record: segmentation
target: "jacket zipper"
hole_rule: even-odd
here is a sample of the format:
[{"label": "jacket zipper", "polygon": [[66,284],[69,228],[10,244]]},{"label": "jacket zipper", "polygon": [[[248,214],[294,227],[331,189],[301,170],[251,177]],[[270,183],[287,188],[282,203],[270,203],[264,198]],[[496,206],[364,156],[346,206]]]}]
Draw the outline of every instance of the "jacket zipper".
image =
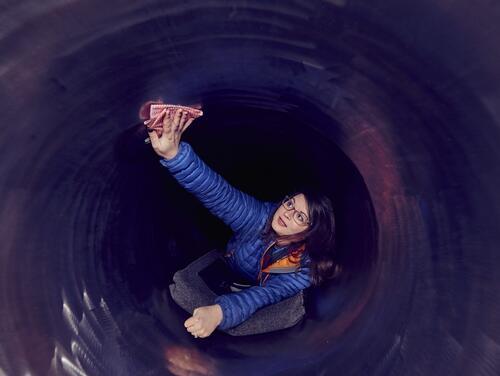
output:
[{"label": "jacket zipper", "polygon": [[263,259],[265,255],[269,250],[276,242],[277,241],[273,241],[267,248],[263,253],[261,257],[260,264],[260,268],[258,276],[258,280],[260,283],[261,279],[263,264]]},{"label": "jacket zipper", "polygon": [[[264,252],[261,258],[260,263],[260,268],[258,276],[258,280],[260,285],[262,286],[273,272],[271,271],[267,274],[263,281],[261,281],[262,272],[263,266],[263,259],[265,255],[269,250],[276,242],[277,241],[273,241]],[[285,258],[289,256],[288,252],[287,254],[276,260],[273,262],[276,262]],[[301,263],[298,268],[294,271],[299,271],[303,269]],[[286,269],[288,267],[277,267],[276,270],[282,269]],[[281,273],[283,272],[276,271],[276,273]],[[285,272],[289,274],[289,271]]]}]

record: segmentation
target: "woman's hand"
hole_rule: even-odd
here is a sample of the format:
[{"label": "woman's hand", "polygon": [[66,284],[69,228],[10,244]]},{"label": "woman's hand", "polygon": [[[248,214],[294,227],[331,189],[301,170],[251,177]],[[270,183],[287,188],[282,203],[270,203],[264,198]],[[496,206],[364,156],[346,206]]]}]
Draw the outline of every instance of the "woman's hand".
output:
[{"label": "woman's hand", "polygon": [[180,141],[181,135],[194,120],[194,118],[188,116],[187,112],[180,109],[175,110],[166,110],[154,123],[161,121],[163,116],[163,130],[160,137],[153,128],[148,128],[148,131],[152,146],[155,152],[162,157],[168,159],[174,158],[177,154]]},{"label": "woman's hand", "polygon": [[198,307],[193,312],[193,316],[186,320],[184,324],[188,331],[196,338],[198,337],[203,338],[208,337],[213,332],[223,319],[223,314],[222,309],[219,304],[214,305]]}]

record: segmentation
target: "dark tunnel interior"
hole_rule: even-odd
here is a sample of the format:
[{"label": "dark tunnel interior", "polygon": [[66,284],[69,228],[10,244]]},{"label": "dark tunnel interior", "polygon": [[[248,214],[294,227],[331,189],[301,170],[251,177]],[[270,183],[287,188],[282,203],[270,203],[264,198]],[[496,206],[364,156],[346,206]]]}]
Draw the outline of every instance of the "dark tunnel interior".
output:
[{"label": "dark tunnel interior", "polygon": [[[3,2],[0,14],[0,113],[3,121],[0,130],[0,375],[498,375],[500,371],[499,221],[500,61],[500,2],[491,1],[407,1],[385,0],[188,1],[28,2]],[[193,338],[182,325],[189,315],[167,293],[173,274],[211,249],[223,249],[232,231],[212,215],[163,168],[150,145],[143,143],[148,134],[137,113],[144,102],[158,98],[172,104],[201,104],[204,113],[182,136],[206,163],[236,187],[264,201],[278,200],[301,185],[319,188],[334,200],[338,252],[346,267],[346,278],[306,290],[306,318],[290,329],[248,336],[232,336],[217,330],[208,338]]]}]

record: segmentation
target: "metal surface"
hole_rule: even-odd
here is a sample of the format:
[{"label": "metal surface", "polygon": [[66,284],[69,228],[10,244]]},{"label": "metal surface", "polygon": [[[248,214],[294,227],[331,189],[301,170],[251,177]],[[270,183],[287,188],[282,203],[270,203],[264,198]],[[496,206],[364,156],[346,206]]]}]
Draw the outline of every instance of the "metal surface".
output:
[{"label": "metal surface", "polygon": [[[0,16],[0,242],[0,375],[256,375],[499,375],[500,369],[499,221],[500,217],[499,175],[500,61],[500,3],[493,1],[348,1],[69,1],[2,2]],[[193,123],[184,137],[204,160],[233,184],[261,199],[279,199],[301,182],[321,186],[334,197],[338,223],[339,251],[353,278],[309,292],[306,320],[290,330],[238,338],[216,332],[207,339],[195,339],[182,327],[187,315],[164,294],[173,273],[211,248],[224,246],[230,233],[173,180],[157,161],[137,114],[145,101],[161,97],[169,103],[202,104],[204,116]]]}]

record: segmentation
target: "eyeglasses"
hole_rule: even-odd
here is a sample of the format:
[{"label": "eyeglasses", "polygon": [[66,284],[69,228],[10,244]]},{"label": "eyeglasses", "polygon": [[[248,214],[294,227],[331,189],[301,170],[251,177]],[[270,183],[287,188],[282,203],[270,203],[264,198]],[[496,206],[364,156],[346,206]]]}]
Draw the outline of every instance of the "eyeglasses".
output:
[{"label": "eyeglasses", "polygon": [[286,196],[282,201],[282,205],[287,211],[294,210],[293,214],[293,218],[296,223],[300,226],[306,226],[311,224],[306,214],[301,211],[296,210],[295,207],[295,202],[293,197]]}]

